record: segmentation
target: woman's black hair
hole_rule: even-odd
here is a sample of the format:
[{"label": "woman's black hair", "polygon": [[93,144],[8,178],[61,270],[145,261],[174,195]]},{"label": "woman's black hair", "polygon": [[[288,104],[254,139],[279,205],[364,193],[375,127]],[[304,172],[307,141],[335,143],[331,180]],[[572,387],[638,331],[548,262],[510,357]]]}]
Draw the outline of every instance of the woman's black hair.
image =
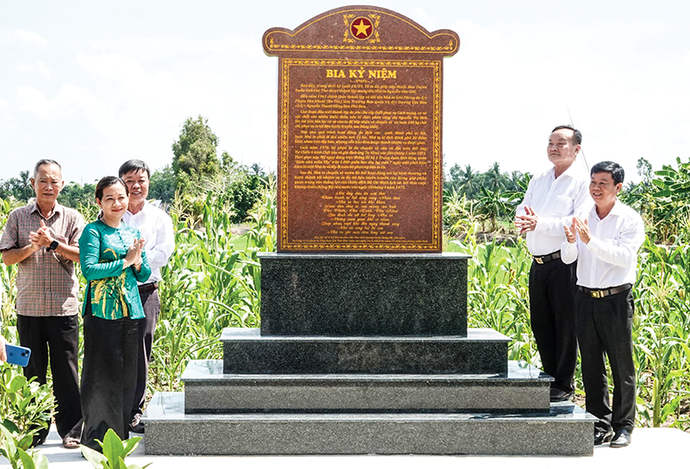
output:
[{"label": "woman's black hair", "polygon": [[116,176],[107,176],[100,179],[97,184],[95,192],[95,197],[99,200],[101,200],[103,195],[103,190],[108,187],[112,186],[119,183],[124,187],[127,195],[129,196],[129,188],[122,179]]}]

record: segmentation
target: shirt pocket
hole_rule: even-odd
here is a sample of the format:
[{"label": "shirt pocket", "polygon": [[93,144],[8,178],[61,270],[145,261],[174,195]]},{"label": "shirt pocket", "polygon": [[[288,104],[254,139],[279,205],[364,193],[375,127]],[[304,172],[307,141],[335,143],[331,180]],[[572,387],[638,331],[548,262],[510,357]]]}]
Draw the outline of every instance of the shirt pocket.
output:
[{"label": "shirt pocket", "polygon": [[549,208],[548,213],[553,217],[562,217],[572,215],[574,210],[573,201],[569,196],[559,195],[554,198],[552,203],[549,204]]}]

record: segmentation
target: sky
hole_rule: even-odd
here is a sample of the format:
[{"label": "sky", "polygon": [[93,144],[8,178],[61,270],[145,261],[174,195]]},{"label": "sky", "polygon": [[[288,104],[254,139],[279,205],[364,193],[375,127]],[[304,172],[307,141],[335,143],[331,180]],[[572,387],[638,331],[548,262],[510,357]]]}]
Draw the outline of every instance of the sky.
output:
[{"label": "sky", "polygon": [[[100,1],[0,0],[0,180],[15,177],[44,157],[60,161],[65,180],[86,183],[117,172],[121,163],[132,158],[144,159],[154,170],[172,163],[172,145],[188,117],[204,116],[219,139],[218,155],[225,151],[245,166],[256,163],[274,171],[277,160],[277,112],[278,58],[263,54],[261,35],[272,26],[293,29],[315,16],[348,3],[323,0],[315,1],[136,0]],[[443,153],[446,170],[455,164],[485,171],[497,161],[502,171],[538,172],[548,168],[545,146],[553,126],[571,122],[583,132],[583,165],[611,159],[625,166],[629,180],[639,179],[635,163],[643,156],[658,170],[664,164],[690,160],[690,1],[623,1],[468,0],[378,1],[372,4],[403,14],[429,30],[452,29],[461,38],[460,52],[444,61]]]}]

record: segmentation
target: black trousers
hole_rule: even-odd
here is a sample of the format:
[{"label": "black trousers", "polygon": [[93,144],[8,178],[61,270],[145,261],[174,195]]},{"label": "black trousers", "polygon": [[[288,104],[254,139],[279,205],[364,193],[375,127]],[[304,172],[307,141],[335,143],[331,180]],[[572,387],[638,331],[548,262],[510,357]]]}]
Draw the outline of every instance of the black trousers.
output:
[{"label": "black trousers", "polygon": [[148,370],[151,359],[153,342],[155,331],[160,310],[160,300],[157,289],[144,292],[140,292],[140,296],[146,318],[139,320],[137,375],[137,381],[131,414],[130,421],[142,415],[145,402],[147,384]]},{"label": "black trousers", "polygon": [[[49,359],[53,380],[53,392],[57,406],[55,420],[58,433],[62,437],[69,436],[78,437],[81,430],[81,417],[80,394],[78,376],[78,353],[79,329],[78,316],[34,317],[17,315],[17,329],[21,346],[30,348],[32,350],[29,362],[23,371],[27,378],[35,376],[39,384],[45,384]],[[48,435],[48,429],[39,431],[39,436],[43,438]]]},{"label": "black trousers", "polygon": [[106,431],[111,427],[122,440],[129,438],[130,413],[136,384],[137,349],[139,320],[127,318],[108,320],[92,316],[88,307],[84,319],[84,354],[82,372],[82,411],[84,418],[84,427],[80,443],[98,451],[102,449],[94,439],[103,440]]},{"label": "black trousers", "polygon": [[529,281],[531,325],[541,359],[544,372],[552,376],[555,381],[551,384],[552,389],[570,392],[574,390],[574,376],[577,363],[577,339],[575,329],[574,293],[576,289],[576,263],[566,265],[559,258],[543,264],[532,263]]},{"label": "black trousers", "polygon": [[[595,426],[605,431],[612,427],[614,431],[625,429],[631,432],[634,428],[636,393],[632,335],[632,326],[634,311],[632,290],[603,298],[595,298],[578,291],[576,295],[577,331],[580,347],[583,382],[586,394],[586,410],[599,419]],[[608,355],[614,382],[613,411],[609,404],[609,393],[605,359]]]}]

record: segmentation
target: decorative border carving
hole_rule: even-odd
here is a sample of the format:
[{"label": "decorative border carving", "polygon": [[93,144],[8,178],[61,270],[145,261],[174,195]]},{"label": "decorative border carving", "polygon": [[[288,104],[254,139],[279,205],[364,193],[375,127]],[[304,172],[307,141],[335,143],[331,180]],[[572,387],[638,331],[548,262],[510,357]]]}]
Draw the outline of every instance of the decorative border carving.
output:
[{"label": "decorative border carving", "polygon": [[[442,247],[441,231],[442,191],[441,118],[442,73],[441,60],[420,60],[340,59],[294,59],[280,58],[280,116],[279,141],[280,141],[278,170],[280,187],[278,200],[280,219],[279,227],[280,249],[287,251],[312,251],[316,250],[339,251],[440,251]],[[288,201],[289,179],[288,172],[289,152],[290,70],[294,66],[366,66],[387,67],[432,68],[432,120],[433,134],[432,151],[433,181],[432,206],[432,239],[428,243],[412,240],[408,242],[384,243],[350,242],[343,244],[330,241],[319,242],[313,241],[302,242],[289,240],[288,211]]]},{"label": "decorative border carving", "polygon": [[[276,44],[272,38],[269,38],[269,49],[276,52],[281,51],[305,51],[322,52],[326,51],[331,52],[386,52],[399,53],[403,52],[408,53],[447,53],[455,51],[457,47],[454,43],[453,39],[449,40],[448,44],[444,46],[379,46],[357,45],[334,45],[312,44],[298,45],[300,44]],[[377,42],[381,41],[377,31]]]},{"label": "decorative border carving", "polygon": [[[442,30],[432,34],[410,20],[393,12],[388,11],[374,10],[366,8],[356,9],[339,9],[328,15],[315,18],[295,31],[279,29],[268,32],[264,38],[264,48],[270,53],[291,52],[364,52],[395,53],[441,54],[445,56],[452,55],[459,49],[459,42],[456,35],[451,31]],[[342,15],[343,22],[345,29],[342,44],[285,44],[277,41],[278,35],[283,35],[293,39],[301,32],[318,22],[323,20],[333,15]],[[425,46],[419,45],[402,46],[398,45],[377,45],[381,40],[378,29],[382,19],[382,15],[407,24],[421,33],[430,41],[444,36],[449,38],[446,44]],[[371,19],[375,27],[374,37],[366,40],[369,44],[357,44],[357,40],[351,36],[349,29],[352,20],[360,16],[365,16]]]}]

